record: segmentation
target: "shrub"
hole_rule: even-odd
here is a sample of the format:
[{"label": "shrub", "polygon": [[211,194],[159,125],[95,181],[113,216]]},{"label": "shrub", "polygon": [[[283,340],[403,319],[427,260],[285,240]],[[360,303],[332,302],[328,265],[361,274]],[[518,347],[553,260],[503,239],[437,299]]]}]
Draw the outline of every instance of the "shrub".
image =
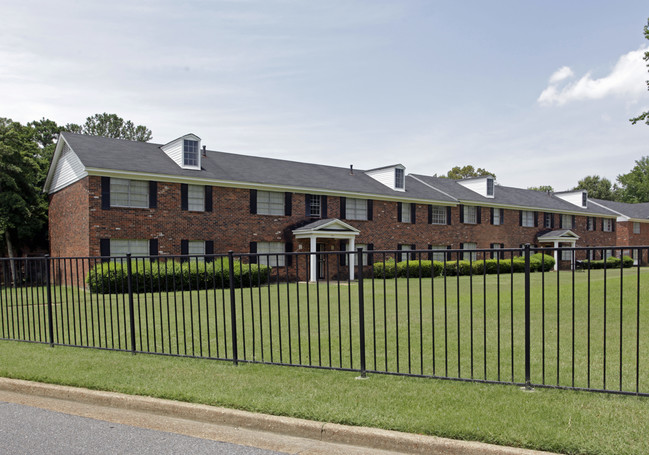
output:
[{"label": "shrub", "polygon": [[[131,286],[134,293],[165,291],[207,289],[229,287],[229,263],[217,260],[210,262],[182,262],[170,261],[166,262],[131,260]],[[97,293],[128,293],[127,263],[118,261],[109,261],[103,263],[99,263],[91,269],[86,279],[90,291]],[[248,287],[268,283],[271,270],[268,266],[252,264],[246,264],[236,261],[234,265],[234,287]]]}]

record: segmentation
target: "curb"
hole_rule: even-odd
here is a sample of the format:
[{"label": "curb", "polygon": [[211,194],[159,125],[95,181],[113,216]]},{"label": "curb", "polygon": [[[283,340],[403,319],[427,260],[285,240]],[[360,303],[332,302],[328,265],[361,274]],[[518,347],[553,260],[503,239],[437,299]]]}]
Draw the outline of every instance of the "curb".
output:
[{"label": "curb", "polygon": [[378,429],[312,421],[298,418],[277,416],[198,404],[187,403],[164,399],[56,385],[14,379],[0,378],[0,390],[120,409],[125,409],[163,416],[248,429],[339,444],[343,444],[397,452],[418,454],[463,455],[547,455],[551,453],[532,450],[499,446],[480,442],[464,441]]}]

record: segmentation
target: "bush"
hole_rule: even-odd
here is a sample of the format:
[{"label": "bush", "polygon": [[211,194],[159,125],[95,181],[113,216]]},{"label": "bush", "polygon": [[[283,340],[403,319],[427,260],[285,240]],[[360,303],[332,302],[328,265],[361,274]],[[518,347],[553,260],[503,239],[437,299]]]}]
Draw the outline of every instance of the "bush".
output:
[{"label": "bush", "polygon": [[[170,261],[166,262],[131,260],[131,286],[134,293],[165,291],[207,289],[229,287],[229,263],[217,260],[210,262],[182,262]],[[97,293],[128,293],[127,263],[118,261],[109,261],[96,264],[90,271],[86,279],[90,291]],[[252,264],[244,264],[237,261],[234,264],[234,287],[248,287],[268,283],[271,270],[268,266]]]},{"label": "bush", "polygon": [[622,264],[622,267],[627,268],[632,267],[634,262],[632,258],[628,256],[624,256],[622,260],[618,258],[614,257],[610,257],[605,260],[598,260],[584,261],[584,267],[587,269],[590,263],[590,269],[603,269],[605,265],[607,269],[612,268],[619,268]]}]

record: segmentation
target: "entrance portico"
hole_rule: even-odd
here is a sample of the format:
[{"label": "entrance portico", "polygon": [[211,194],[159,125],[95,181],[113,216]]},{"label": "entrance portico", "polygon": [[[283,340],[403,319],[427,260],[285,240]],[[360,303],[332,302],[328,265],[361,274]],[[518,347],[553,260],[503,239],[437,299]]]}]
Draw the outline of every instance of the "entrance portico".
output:
[{"label": "entrance portico", "polygon": [[[575,247],[577,241],[580,237],[570,230],[554,230],[537,237],[538,243],[552,243],[554,248],[554,258],[555,262],[553,270],[558,271],[559,267],[559,252],[558,248],[563,244],[568,244],[569,247]],[[575,264],[575,255],[571,253],[571,268],[574,268]]]},{"label": "entrance portico", "polygon": [[[337,219],[322,219],[308,224],[292,231],[296,239],[309,239],[310,262],[309,273],[309,281],[315,282],[318,276],[317,269],[317,239],[342,239],[347,240],[348,251],[355,251],[355,238],[360,234],[359,230]],[[355,254],[349,254],[349,279],[353,281],[354,277]]]}]

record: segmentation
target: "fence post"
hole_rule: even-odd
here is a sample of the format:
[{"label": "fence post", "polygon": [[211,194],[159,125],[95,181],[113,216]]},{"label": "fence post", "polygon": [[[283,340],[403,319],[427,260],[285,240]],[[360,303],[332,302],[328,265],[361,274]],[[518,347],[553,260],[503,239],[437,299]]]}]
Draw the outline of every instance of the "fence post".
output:
[{"label": "fence post", "polygon": [[525,268],[525,275],[524,279],[525,293],[525,389],[532,389],[531,384],[530,363],[531,365],[530,354],[530,279],[530,244],[528,243],[524,245]]},{"label": "fence post", "polygon": [[361,378],[367,378],[366,367],[366,351],[365,328],[364,296],[363,271],[363,250],[359,247],[357,250],[357,260],[356,262],[357,266],[358,286],[359,308],[359,324],[360,358]]},{"label": "fence post", "polygon": [[50,260],[49,255],[45,255],[46,280],[47,296],[48,318],[48,327],[49,335],[50,347],[54,347],[54,332],[53,317],[52,298],[51,287]]},{"label": "fence post", "polygon": [[236,295],[234,287],[234,265],[233,250],[228,250],[229,268],[229,280],[231,312],[231,323],[233,363],[236,367],[238,364],[238,344],[237,329],[236,306]]},{"label": "fence post", "polygon": [[[127,287],[129,299],[129,317],[130,321],[131,343],[131,351],[134,356],[136,352],[135,320],[134,313],[134,303],[132,285],[132,272],[131,257],[131,253],[126,253],[127,263]],[[110,268],[110,262],[109,265]]]}]

